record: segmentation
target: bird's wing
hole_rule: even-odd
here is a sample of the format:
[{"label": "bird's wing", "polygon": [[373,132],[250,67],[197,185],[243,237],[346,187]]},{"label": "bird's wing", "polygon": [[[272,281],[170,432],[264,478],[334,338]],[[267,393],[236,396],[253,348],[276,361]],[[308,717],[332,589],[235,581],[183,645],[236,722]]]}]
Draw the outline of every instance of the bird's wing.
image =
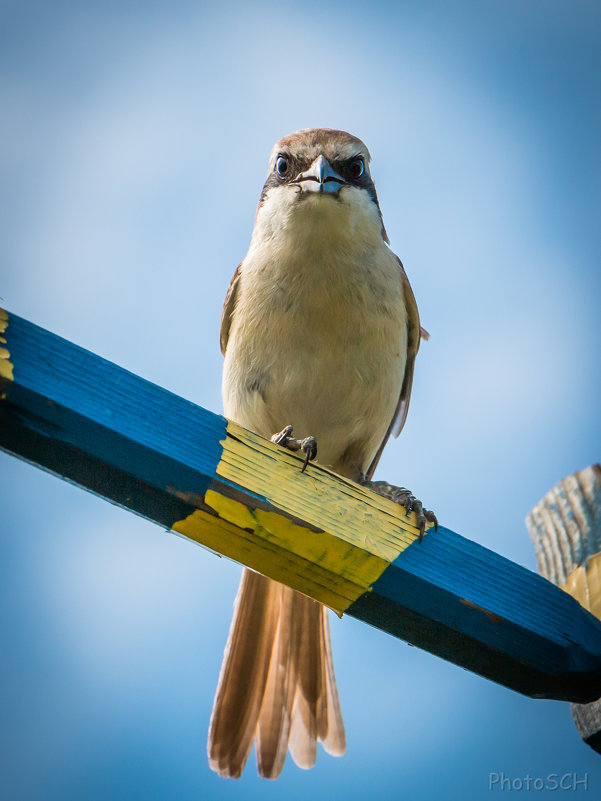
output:
[{"label": "bird's wing", "polygon": [[226,295],[222,312],[220,330],[220,345],[222,354],[225,355],[231,324],[232,316],[236,305],[237,291],[239,285],[240,271],[241,264],[239,264],[234,273],[230,282]]},{"label": "bird's wing", "polygon": [[416,300],[401,261],[397,258],[400,267],[407,318],[407,356],[404,375],[398,403],[395,412],[385,435],[366,473],[366,479],[371,480],[384,448],[391,434],[398,437],[405,423],[408,413],[412,384],[415,360],[420,344],[420,338],[428,339],[429,335],[427,331],[421,328]]}]

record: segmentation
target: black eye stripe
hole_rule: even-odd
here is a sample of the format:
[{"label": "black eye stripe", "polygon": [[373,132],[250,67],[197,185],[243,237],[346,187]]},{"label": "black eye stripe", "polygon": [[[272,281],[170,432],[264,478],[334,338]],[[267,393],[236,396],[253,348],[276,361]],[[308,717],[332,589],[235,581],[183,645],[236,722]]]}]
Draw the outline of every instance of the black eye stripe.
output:
[{"label": "black eye stripe", "polygon": [[[271,188],[282,187],[283,183],[288,184],[298,173],[303,171],[310,166],[308,158],[301,161],[288,154],[277,154],[284,156],[289,160],[291,168],[289,173],[284,176],[280,176],[275,169],[275,164],[272,171],[269,175],[263,187],[259,201],[259,209],[263,204],[267,194]],[[347,182],[362,190],[366,191],[369,196],[375,205],[379,214],[381,215],[378,199],[375,187],[369,171],[365,169],[360,177],[356,179],[350,179],[343,174],[344,165],[349,163],[350,159],[332,159],[331,163],[332,167],[344,177]],[[363,159],[365,166],[365,160],[363,156],[359,157]],[[359,158],[358,155],[352,158]]]},{"label": "black eye stripe", "polygon": [[[350,157],[342,157],[342,154],[337,154],[338,157],[326,156],[333,169],[348,183],[370,190],[371,179],[366,168],[365,157],[361,154],[356,154]],[[281,152],[276,155],[272,174],[276,184],[284,181],[289,182],[293,177],[309,168],[314,160],[310,157],[296,157],[286,152]]]}]

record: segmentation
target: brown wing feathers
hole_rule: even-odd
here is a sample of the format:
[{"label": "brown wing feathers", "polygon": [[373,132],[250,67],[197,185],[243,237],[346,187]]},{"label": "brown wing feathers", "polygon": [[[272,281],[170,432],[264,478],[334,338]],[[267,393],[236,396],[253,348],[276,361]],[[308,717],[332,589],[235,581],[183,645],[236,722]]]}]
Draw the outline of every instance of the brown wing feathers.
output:
[{"label": "brown wing feathers", "polygon": [[391,434],[398,437],[405,423],[408,412],[411,393],[415,359],[419,348],[422,334],[424,339],[429,339],[429,333],[421,328],[418,310],[414,295],[400,259],[396,256],[401,272],[401,277],[407,315],[407,330],[408,338],[407,357],[401,391],[395,413],[391,421],[388,429],[366,473],[365,478],[371,480],[384,448]]}]

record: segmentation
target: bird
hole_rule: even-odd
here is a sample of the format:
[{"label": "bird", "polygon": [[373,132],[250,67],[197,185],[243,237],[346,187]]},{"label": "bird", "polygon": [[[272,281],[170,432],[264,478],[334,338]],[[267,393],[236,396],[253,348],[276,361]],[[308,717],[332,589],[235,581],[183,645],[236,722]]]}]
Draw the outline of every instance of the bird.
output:
[{"label": "bird", "polygon": [[[371,480],[388,437],[399,434],[407,417],[416,355],[425,331],[421,328],[417,304],[402,263],[390,248],[370,168],[371,156],[362,140],[344,131],[310,127],[282,137],[271,150],[267,177],[259,201],[248,253],[236,269],[228,289],[221,318],[220,343],[224,357],[222,391],[225,416],[248,429],[304,456],[302,471],[311,459],[400,503],[415,514],[422,534],[428,520],[437,524],[436,518],[405,488]],[[329,754],[340,757],[346,750],[346,738],[333,665],[327,608],[300,593],[245,567],[241,579],[211,715],[207,748],[210,767],[221,776],[239,779],[255,743],[259,775],[273,780],[281,774],[288,750],[299,768],[315,765],[318,740]]]}]

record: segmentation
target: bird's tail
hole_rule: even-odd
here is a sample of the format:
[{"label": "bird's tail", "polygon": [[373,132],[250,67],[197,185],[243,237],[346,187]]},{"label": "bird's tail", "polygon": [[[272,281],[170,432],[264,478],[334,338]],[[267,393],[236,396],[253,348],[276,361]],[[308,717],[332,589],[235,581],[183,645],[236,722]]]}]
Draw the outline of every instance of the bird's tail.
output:
[{"label": "bird's tail", "polygon": [[222,776],[239,779],[255,740],[259,773],[266,778],[277,778],[282,770],[288,749],[299,768],[311,768],[316,762],[317,741],[321,740],[326,751],[337,757],[345,752],[345,734],[336,685],[331,650],[327,609],[320,604],[282,584],[245,569],[235,604],[234,615],[225,651],[210,723],[208,750],[210,767]]}]

